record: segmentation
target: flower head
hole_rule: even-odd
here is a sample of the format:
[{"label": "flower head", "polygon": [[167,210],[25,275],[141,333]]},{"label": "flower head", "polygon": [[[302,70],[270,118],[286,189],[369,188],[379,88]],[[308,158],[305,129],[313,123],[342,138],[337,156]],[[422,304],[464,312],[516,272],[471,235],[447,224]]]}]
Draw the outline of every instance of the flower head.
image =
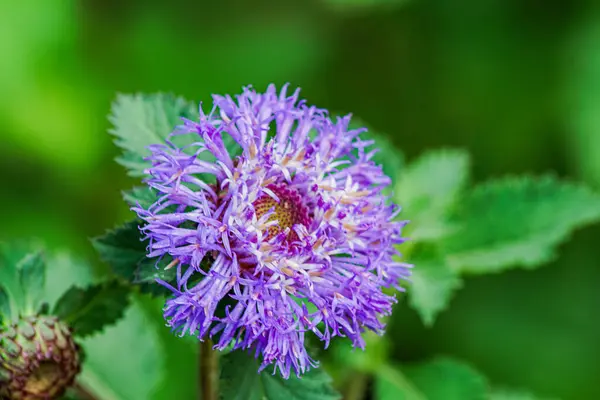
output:
[{"label": "flower head", "polygon": [[[235,100],[229,96],[213,96],[214,106],[208,115],[200,109],[199,121],[187,120],[172,133],[166,143],[152,145],[147,184],[158,192],[158,200],[147,209],[138,206],[133,209],[146,222],[141,229],[149,240],[148,257],[169,257],[170,267],[177,268],[177,287],[161,282],[172,290],[173,296],[167,302],[163,313],[168,324],[179,335],[214,336],[217,350],[228,347],[251,349],[262,357],[261,369],[273,363],[286,378],[292,369],[298,375],[316,364],[304,349],[305,333],[312,332],[328,346],[332,336],[350,337],[355,346],[364,347],[362,333],[366,328],[381,333],[384,327],[381,317],[390,313],[395,298],[382,292],[383,287],[399,287],[398,282],[409,275],[408,266],[397,261],[395,246],[402,242],[401,229],[404,223],[395,221],[398,210],[382,192],[391,181],[371,159],[376,151],[368,148],[374,143],[359,136],[367,129],[349,129],[350,116],[332,120],[326,111],[306,104],[298,98],[299,90],[288,96],[286,86],[278,93],[272,84],[264,94],[247,87]],[[189,140],[185,146],[175,144],[183,135]]]},{"label": "flower head", "polygon": [[0,328],[0,398],[40,400],[59,398],[72,383],[81,369],[80,362],[79,346],[74,342],[70,328],[56,318],[48,316],[33,316],[21,318],[12,325]]}]

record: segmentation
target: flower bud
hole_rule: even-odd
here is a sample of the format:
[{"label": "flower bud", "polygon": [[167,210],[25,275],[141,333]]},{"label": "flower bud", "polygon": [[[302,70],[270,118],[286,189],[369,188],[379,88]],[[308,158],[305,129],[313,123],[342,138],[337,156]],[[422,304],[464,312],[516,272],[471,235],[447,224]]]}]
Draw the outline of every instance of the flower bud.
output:
[{"label": "flower bud", "polygon": [[11,400],[50,400],[59,398],[73,382],[80,369],[80,357],[78,345],[74,342],[69,327],[55,317],[47,316],[23,317],[10,327],[0,328],[0,398],[7,398]]}]

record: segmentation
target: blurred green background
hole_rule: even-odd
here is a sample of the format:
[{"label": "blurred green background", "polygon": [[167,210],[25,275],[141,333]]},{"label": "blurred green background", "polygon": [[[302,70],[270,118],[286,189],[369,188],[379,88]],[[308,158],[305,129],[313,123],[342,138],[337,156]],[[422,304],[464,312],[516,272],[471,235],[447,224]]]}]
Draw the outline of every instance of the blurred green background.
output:
[{"label": "blurred green background", "polygon": [[[445,146],[466,148],[472,153],[476,181],[503,174],[550,171],[600,188],[600,2],[589,0],[379,0],[306,0],[207,1],[109,0],[0,0],[0,239],[35,236],[46,241],[52,249],[70,249],[80,256],[95,260],[88,238],[132,217],[120,194],[135,183],[113,159],[118,152],[108,134],[107,113],[116,92],[174,92],[193,100],[209,102],[211,93],[238,93],[246,83],[263,90],[268,83],[299,85],[309,102],[334,111],[352,112],[389,137],[412,159],[426,148]],[[404,362],[440,353],[463,358],[488,376],[492,383],[527,388],[536,393],[570,399],[600,399],[600,290],[600,226],[579,231],[551,265],[535,271],[518,271],[470,279],[432,329],[425,329],[414,312],[400,303],[388,333],[393,336],[393,357]]]}]

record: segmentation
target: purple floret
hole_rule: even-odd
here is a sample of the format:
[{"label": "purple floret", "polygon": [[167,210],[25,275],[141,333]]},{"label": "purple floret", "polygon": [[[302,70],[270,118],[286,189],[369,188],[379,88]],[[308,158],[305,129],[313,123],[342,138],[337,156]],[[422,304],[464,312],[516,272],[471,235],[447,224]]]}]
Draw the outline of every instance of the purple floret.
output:
[{"label": "purple floret", "polygon": [[[326,111],[306,104],[298,98],[299,90],[288,96],[286,84],[279,93],[272,84],[263,95],[248,87],[234,99],[229,96],[213,96],[214,107],[208,116],[200,109],[199,121],[187,120],[172,133],[166,143],[151,146],[147,184],[157,192],[159,200],[147,209],[135,206],[134,210],[145,222],[142,231],[149,240],[148,257],[169,257],[171,267],[177,269],[177,287],[161,281],[174,295],[165,303],[164,316],[169,326],[180,335],[195,335],[201,340],[209,336],[214,338],[216,349],[235,348],[250,349],[262,358],[261,370],[274,363],[286,379],[292,370],[298,375],[316,365],[305,349],[305,333],[312,332],[328,346],[333,336],[349,337],[356,347],[364,348],[363,331],[369,329],[381,334],[384,328],[381,317],[390,314],[395,297],[383,293],[382,288],[394,287],[400,290],[399,281],[410,276],[409,265],[399,262],[397,245],[403,242],[401,232],[404,222],[394,220],[399,210],[382,192],[392,182],[372,160],[375,150],[369,148],[373,143],[359,137],[367,129],[349,129],[350,116],[332,120]],[[174,144],[180,135],[190,135],[192,144],[181,148]]]}]

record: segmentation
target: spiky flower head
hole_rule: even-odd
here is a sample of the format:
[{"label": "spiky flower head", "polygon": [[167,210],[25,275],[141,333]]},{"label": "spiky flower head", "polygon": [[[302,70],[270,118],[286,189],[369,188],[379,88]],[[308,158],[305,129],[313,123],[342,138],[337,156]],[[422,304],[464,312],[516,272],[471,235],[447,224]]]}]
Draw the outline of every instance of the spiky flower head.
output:
[{"label": "spiky flower head", "polygon": [[[305,350],[305,333],[312,332],[328,346],[332,336],[346,336],[358,347],[364,347],[363,330],[368,329],[381,333],[384,327],[381,317],[390,313],[395,297],[383,293],[382,287],[398,287],[399,280],[409,275],[408,266],[397,261],[395,245],[402,243],[401,230],[404,223],[395,221],[398,210],[382,192],[391,181],[373,161],[372,141],[360,138],[365,129],[349,129],[350,116],[331,120],[326,110],[307,105],[298,98],[299,90],[288,96],[286,85],[279,93],[272,84],[265,93],[258,93],[249,87],[236,97],[213,95],[214,106],[208,115],[201,108],[199,121],[187,120],[172,133],[166,143],[151,146],[147,184],[157,192],[158,200],[149,208],[133,207],[145,223],[141,229],[149,240],[148,257],[168,257],[170,267],[177,267],[177,285],[158,281],[172,290],[173,296],[165,303],[164,316],[169,326],[180,335],[214,336],[217,350],[228,347],[251,349],[262,358],[261,369],[273,363],[286,378],[292,369],[299,375],[315,364]],[[182,135],[192,137],[187,146],[176,146]]]},{"label": "spiky flower head", "polygon": [[6,398],[14,400],[50,400],[59,398],[73,382],[80,369],[79,347],[73,340],[70,329],[64,324],[54,317],[44,316],[33,316],[22,318],[12,325],[0,329],[0,398]]}]

